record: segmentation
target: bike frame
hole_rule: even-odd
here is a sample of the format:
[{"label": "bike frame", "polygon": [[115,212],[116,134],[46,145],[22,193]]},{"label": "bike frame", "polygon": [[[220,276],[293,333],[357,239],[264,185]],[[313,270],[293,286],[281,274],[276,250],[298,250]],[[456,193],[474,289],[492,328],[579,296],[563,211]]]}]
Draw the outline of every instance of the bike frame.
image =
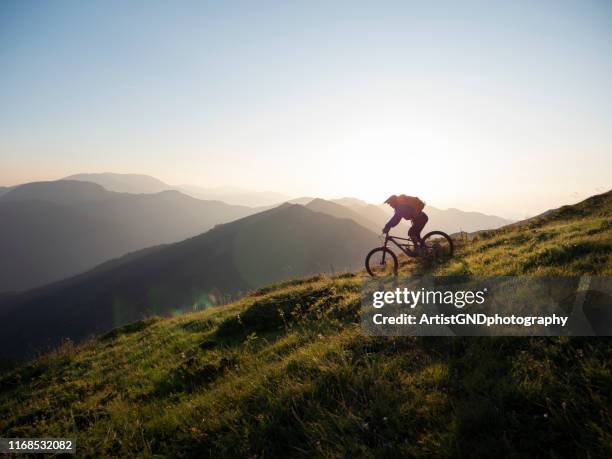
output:
[{"label": "bike frame", "polygon": [[[405,238],[394,236],[392,236],[387,233],[385,236],[385,241],[383,247],[387,248],[388,243],[391,242],[405,254],[411,257],[417,257],[418,253],[414,249],[414,244],[410,238]],[[397,241],[406,241],[406,243],[400,243]],[[384,260],[384,253],[383,255],[383,262]]]}]

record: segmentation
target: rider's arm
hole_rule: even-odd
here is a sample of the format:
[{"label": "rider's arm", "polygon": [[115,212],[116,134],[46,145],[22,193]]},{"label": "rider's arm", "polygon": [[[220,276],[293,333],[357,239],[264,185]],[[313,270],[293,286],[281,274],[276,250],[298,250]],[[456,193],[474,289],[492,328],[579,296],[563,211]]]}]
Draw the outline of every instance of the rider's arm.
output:
[{"label": "rider's arm", "polygon": [[398,224],[400,223],[402,217],[400,213],[396,210],[392,218],[388,221],[383,230],[383,233],[388,233],[389,230],[394,227]]}]

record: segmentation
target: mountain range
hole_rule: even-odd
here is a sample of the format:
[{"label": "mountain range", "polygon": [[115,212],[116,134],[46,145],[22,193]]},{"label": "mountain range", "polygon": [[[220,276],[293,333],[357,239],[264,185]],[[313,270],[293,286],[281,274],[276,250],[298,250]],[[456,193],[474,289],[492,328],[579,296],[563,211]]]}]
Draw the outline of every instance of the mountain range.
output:
[{"label": "mountain range", "polygon": [[107,190],[122,193],[157,193],[175,188],[154,177],[142,174],[97,173],[81,173],[68,176],[62,179],[68,181],[78,181],[98,184]]},{"label": "mountain range", "polygon": [[[129,252],[160,244],[171,243],[202,233],[216,225],[269,209],[280,204],[256,207],[193,198],[153,177],[136,174],[104,174],[78,174],[59,181],[29,183],[0,189],[0,251],[4,256],[0,257],[0,291],[19,291],[36,287],[80,273],[101,263]],[[339,218],[347,218],[378,234],[392,213],[389,207],[369,204],[354,198],[326,200],[304,196],[290,201],[305,205],[312,210]],[[442,211],[427,205],[430,221],[424,230],[437,229],[452,233],[462,230],[492,229],[509,222],[501,218],[453,209]],[[248,198],[241,196],[242,190],[229,187],[213,189],[187,187],[192,194],[199,192],[237,202],[270,202],[284,196],[272,193],[258,193]],[[397,234],[406,234],[409,225],[404,221],[393,232]]]},{"label": "mountain range", "polygon": [[62,180],[74,180],[95,183],[111,191],[133,193],[156,193],[169,190],[176,190],[198,199],[207,200],[219,200],[228,204],[255,207],[277,205],[290,199],[289,197],[280,193],[265,191],[261,192],[245,190],[237,187],[220,187],[208,188],[191,185],[182,185],[176,186],[170,185],[154,177],[141,174],[121,174],[120,173],[86,173],[71,175]]},{"label": "mountain range", "polygon": [[201,233],[219,224],[252,214],[259,210],[244,206],[234,206],[218,201],[202,201],[172,190],[149,194],[134,194],[111,192],[96,184],[77,181],[56,181],[31,183],[16,187],[0,196],[0,251],[0,291],[21,290],[35,287],[73,275],[128,252],[159,244],[175,242]]},{"label": "mountain range", "polygon": [[[190,185],[173,186],[153,177],[140,174],[95,173],[97,174],[77,174],[65,178],[65,180],[77,180],[96,183],[111,191],[134,193],[151,193],[174,189],[183,193],[199,199],[210,200],[218,200],[229,204],[253,207],[267,207],[278,205],[283,202],[289,202],[305,205],[316,200],[313,205],[322,208],[324,204],[314,197],[291,198],[283,194],[269,191],[259,192],[250,191],[234,187],[224,187],[208,188]],[[444,210],[428,205],[425,210],[430,219],[427,228],[444,231],[451,234],[462,231],[469,232],[485,229],[494,229],[512,223],[512,220],[476,212],[467,212],[452,208]],[[365,226],[378,233],[390,217],[391,209],[384,205],[374,205],[352,197],[327,200],[354,211],[353,216],[369,223]],[[336,216],[347,212],[338,208],[332,210],[330,206],[325,213]],[[405,234],[409,226],[405,221],[395,230]]]}]

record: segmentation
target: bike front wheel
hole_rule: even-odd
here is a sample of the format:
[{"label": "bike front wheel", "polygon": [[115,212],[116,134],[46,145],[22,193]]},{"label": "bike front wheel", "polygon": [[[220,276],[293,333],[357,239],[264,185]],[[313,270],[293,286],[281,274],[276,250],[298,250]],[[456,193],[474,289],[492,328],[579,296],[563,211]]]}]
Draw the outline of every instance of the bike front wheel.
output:
[{"label": "bike front wheel", "polygon": [[427,255],[436,259],[446,259],[452,257],[454,250],[453,241],[449,235],[441,231],[433,231],[426,234],[422,239],[427,251]]},{"label": "bike front wheel", "polygon": [[397,276],[398,270],[398,261],[396,255],[389,249],[385,247],[378,247],[369,252],[366,258],[365,264],[368,274],[373,277],[380,277]]}]

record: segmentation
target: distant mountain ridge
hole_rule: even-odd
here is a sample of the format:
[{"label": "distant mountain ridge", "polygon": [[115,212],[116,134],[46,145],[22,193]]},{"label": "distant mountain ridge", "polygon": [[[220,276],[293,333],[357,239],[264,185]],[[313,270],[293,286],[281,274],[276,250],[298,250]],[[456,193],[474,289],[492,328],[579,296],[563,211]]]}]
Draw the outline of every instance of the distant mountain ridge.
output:
[{"label": "distant mountain ridge", "polygon": [[258,210],[243,206],[234,206],[218,201],[202,201],[173,190],[150,194],[135,194],[111,192],[94,183],[75,181],[58,181],[27,184],[17,187],[0,197],[0,254],[0,291],[23,290],[59,280],[91,268],[105,261],[132,251],[155,245],[174,242],[202,233],[215,225],[253,214]]},{"label": "distant mountain ridge", "polygon": [[497,216],[484,214],[479,212],[467,211],[451,208],[442,210],[431,206],[426,206],[425,211],[430,219],[426,228],[441,230],[451,234],[462,231],[469,232],[486,229],[496,229],[512,223],[513,221]]},{"label": "distant mountain ridge", "polygon": [[[369,221],[373,222],[378,225],[376,232],[381,233],[383,227],[391,217],[394,211],[389,207],[385,205],[375,205],[355,198],[345,197],[338,199],[331,200],[331,201],[349,208],[361,215]],[[408,231],[409,225],[405,220],[402,220],[398,226],[393,231],[397,233],[405,233]]]},{"label": "distant mountain ridge", "polygon": [[105,172],[106,173],[90,173],[74,174],[61,180],[75,180],[99,184],[110,191],[126,193],[156,193],[171,190],[176,190],[201,200],[218,200],[233,205],[242,205],[250,207],[258,207],[276,205],[288,200],[288,196],[280,193],[264,191],[260,192],[249,191],[234,187],[222,187],[208,188],[191,185],[171,185],[151,176],[140,174],[125,174]]},{"label": "distant mountain ridge", "polygon": [[88,182],[95,183],[110,191],[126,193],[157,193],[163,191],[174,189],[173,187],[154,177],[142,174],[122,174],[106,172],[107,173],[87,173],[75,174],[64,178],[61,180]]},{"label": "distant mountain ridge", "polygon": [[98,184],[73,180],[63,180],[61,181],[55,181],[33,182],[17,186],[0,196],[0,202],[14,202],[32,200],[40,200],[50,202],[57,204],[72,204],[104,200],[114,196],[114,194]]},{"label": "distant mountain ridge", "polygon": [[[269,209],[279,204],[253,208],[245,206],[230,205],[220,200],[206,201],[189,196],[152,177],[136,174],[78,174],[70,177],[76,179],[30,183],[3,189],[0,198],[0,218],[3,222],[0,232],[0,250],[7,255],[0,259],[0,291],[25,290],[77,274],[108,260],[146,247],[175,242],[203,232],[216,225]],[[302,204],[312,210],[338,218],[347,218],[378,234],[393,212],[388,206],[373,205],[351,197],[329,200],[302,196],[290,201]],[[461,230],[469,232],[495,228],[511,222],[497,217],[454,209],[442,210],[427,205],[426,211],[431,219],[423,231],[440,230],[453,234]],[[241,189],[225,187],[212,190],[227,201],[228,195],[241,202],[250,200],[240,195]],[[284,195],[257,193],[250,199],[254,202],[270,202]],[[392,232],[399,235],[406,234],[410,223],[403,221]],[[118,191],[110,191],[98,183],[80,180],[95,180]],[[208,192],[204,188],[190,187],[199,191]],[[143,193],[143,191],[161,190],[153,193]]]},{"label": "distant mountain ridge", "polygon": [[[429,220],[422,233],[434,230],[440,230],[452,234],[462,231],[470,232],[478,230],[495,229],[513,222],[500,217],[474,212],[467,212],[453,208],[442,210],[432,206],[426,205],[424,212],[428,215]],[[354,220],[379,234],[386,222],[391,218],[393,211],[388,205],[373,205],[354,198],[342,198],[328,201],[317,199],[305,204],[325,213],[339,217],[352,218],[348,215],[352,215]],[[397,234],[406,233],[411,224],[403,220],[392,232]],[[350,213],[346,211],[341,209],[348,209]]]},{"label": "distant mountain ridge", "polygon": [[380,232],[381,226],[360,213],[348,207],[338,204],[335,202],[316,198],[304,205],[311,210],[324,213],[339,218],[346,218],[354,221],[362,226],[371,230],[376,234]]},{"label": "distant mountain ridge", "polygon": [[[135,253],[104,264],[84,274],[17,295],[9,296],[0,304],[0,324],[5,324],[0,335],[0,348],[3,354],[23,355],[58,344],[64,337],[79,341],[94,333],[101,333],[152,314],[167,315],[176,310],[197,309],[221,302],[225,298],[277,281],[325,272],[342,272],[362,268],[364,253],[377,243],[376,235],[349,219],[339,219],[296,205],[287,204],[276,208],[221,225],[203,234],[184,241]],[[37,316],[36,323],[28,324],[29,318]]]},{"label": "distant mountain ridge", "polygon": [[176,188],[183,192],[199,199],[212,200],[219,200],[229,204],[240,205],[244,205],[252,207],[267,207],[277,205],[288,200],[288,196],[281,193],[266,191],[247,191],[242,189],[230,187],[207,188],[189,185],[184,185]]},{"label": "distant mountain ridge", "polygon": [[[234,187],[226,187],[208,188],[190,185],[172,186],[154,177],[138,174],[98,173],[100,174],[77,174],[65,178],[65,180],[81,180],[96,183],[111,191],[135,193],[148,193],[174,189],[199,199],[208,200],[217,200],[234,205],[243,205],[251,207],[259,207],[263,210],[285,202],[307,205],[311,202],[320,198],[311,197],[290,198],[282,193],[270,192],[253,192]],[[447,209],[440,209],[433,206],[427,205],[425,211],[431,219],[425,229],[434,230],[440,230],[450,233],[455,233],[461,231],[470,232],[486,229],[494,229],[514,222],[501,217],[451,208]],[[390,217],[391,209],[385,205],[374,205],[356,198],[347,197],[336,199],[326,199],[321,201],[331,202],[342,206],[355,212],[354,217],[362,220],[366,227],[373,229],[373,223],[379,226],[378,233]],[[409,227],[408,222],[402,222],[395,231],[405,233]],[[330,207],[328,214],[336,216],[346,212],[339,209],[333,211]],[[318,202],[316,206],[322,206],[323,202]]]}]

